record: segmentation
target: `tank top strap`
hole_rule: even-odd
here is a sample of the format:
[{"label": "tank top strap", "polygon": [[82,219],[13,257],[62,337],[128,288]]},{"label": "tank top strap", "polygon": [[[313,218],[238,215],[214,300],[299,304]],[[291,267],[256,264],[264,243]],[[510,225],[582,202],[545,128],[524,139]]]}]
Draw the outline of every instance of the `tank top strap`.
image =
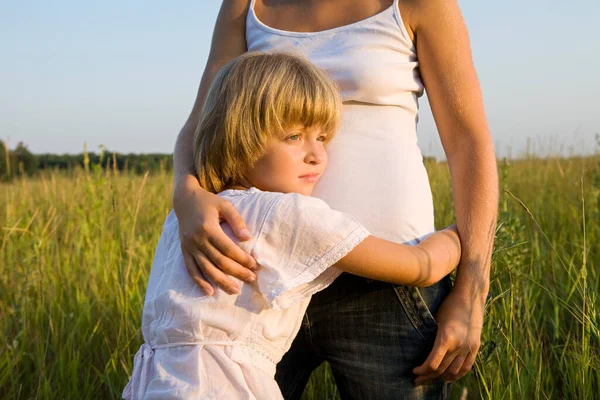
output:
[{"label": "tank top strap", "polygon": [[[250,4],[249,9],[250,10],[254,11],[255,0],[251,0]],[[393,6],[398,8],[399,0],[393,0]]]},{"label": "tank top strap", "polygon": [[387,23],[386,19],[391,17],[392,22],[401,32],[405,39],[412,43],[401,17],[399,7],[399,0],[393,0],[393,4],[380,12],[364,19],[341,26],[314,32],[296,32],[277,29],[264,24],[257,16],[255,10],[255,6],[256,0],[251,0],[248,10],[246,18],[250,20],[261,29],[269,31],[276,34],[300,37],[306,37],[354,29],[368,25],[373,25],[375,21],[383,21]]}]

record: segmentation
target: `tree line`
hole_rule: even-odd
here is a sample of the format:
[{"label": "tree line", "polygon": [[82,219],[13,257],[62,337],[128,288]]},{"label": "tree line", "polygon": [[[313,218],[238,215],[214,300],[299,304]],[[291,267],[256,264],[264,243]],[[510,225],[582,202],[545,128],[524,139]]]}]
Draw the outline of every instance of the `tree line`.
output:
[{"label": "tree line", "polygon": [[[91,168],[100,168],[141,175],[147,172],[153,173],[162,172],[172,172],[173,158],[172,154],[153,153],[145,154],[137,154],[133,153],[125,154],[107,151],[102,145],[99,153],[85,151],[79,154],[33,154],[22,141],[11,151],[5,142],[0,139],[0,181],[8,181],[21,176],[34,176],[45,170],[71,171],[80,168],[86,169]],[[424,163],[437,162],[434,157],[424,157]]]},{"label": "tree line", "polygon": [[34,176],[45,170],[61,170],[66,171],[81,168],[99,167],[128,173],[137,174],[160,172],[170,172],[172,168],[172,154],[151,153],[147,154],[125,154],[107,151],[105,148],[101,148],[99,153],[85,151],[79,154],[33,154],[22,141],[13,150],[9,149],[5,142],[0,140],[0,181],[7,181],[20,176]]}]

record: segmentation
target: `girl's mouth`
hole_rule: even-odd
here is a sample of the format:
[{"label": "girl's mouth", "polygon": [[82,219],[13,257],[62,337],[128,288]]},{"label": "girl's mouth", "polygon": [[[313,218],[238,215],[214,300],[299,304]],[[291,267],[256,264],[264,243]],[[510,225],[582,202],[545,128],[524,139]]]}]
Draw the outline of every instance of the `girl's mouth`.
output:
[{"label": "girl's mouth", "polygon": [[319,178],[320,174],[315,173],[311,174],[306,174],[298,177],[302,180],[308,182],[317,182]]}]

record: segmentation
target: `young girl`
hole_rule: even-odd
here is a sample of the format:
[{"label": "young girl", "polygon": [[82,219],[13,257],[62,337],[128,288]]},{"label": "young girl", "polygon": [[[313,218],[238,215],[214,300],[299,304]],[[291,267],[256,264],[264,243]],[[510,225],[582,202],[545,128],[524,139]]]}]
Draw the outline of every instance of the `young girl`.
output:
[{"label": "young girl", "polygon": [[[369,278],[403,285],[426,286],[436,283],[457,266],[460,256],[460,245],[455,227],[433,233],[414,247],[375,238],[351,216],[332,210],[321,200],[309,196],[327,166],[326,144],[332,140],[340,119],[341,101],[336,88],[323,72],[304,60],[288,54],[248,53],[229,62],[216,76],[208,95],[195,139],[196,169],[200,183],[206,189],[230,201],[244,219],[252,235],[252,240],[237,243],[255,258],[260,267],[253,284],[239,282],[240,292],[234,296],[217,288],[213,297],[205,295],[187,273],[180,246],[177,219],[172,211],[167,218],[157,247],[144,305],[142,329],[145,342],[135,356],[133,375],[122,396],[127,399],[274,399],[282,397],[274,377],[276,364],[289,348],[300,326],[311,295],[327,286],[344,271]],[[235,237],[224,223],[229,237]]]}]

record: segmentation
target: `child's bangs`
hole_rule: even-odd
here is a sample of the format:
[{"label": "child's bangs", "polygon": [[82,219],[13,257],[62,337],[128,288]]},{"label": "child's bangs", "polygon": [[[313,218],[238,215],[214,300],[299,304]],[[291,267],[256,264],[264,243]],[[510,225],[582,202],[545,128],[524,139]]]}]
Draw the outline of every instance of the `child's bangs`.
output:
[{"label": "child's bangs", "polygon": [[275,104],[273,104],[273,113],[277,122],[278,129],[282,130],[293,125],[299,125],[307,127],[320,126],[328,135],[329,141],[338,128],[341,110],[341,104],[336,86],[328,79],[326,75],[315,67],[309,69],[303,66],[300,71],[294,71],[278,91]]}]

